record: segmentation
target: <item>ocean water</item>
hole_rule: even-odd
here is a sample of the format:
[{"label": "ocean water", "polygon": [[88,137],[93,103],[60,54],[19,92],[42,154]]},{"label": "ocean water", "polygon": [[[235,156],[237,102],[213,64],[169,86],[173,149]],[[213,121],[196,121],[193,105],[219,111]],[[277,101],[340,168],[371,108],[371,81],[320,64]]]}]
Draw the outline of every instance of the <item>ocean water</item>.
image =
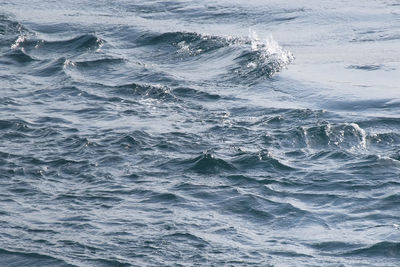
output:
[{"label": "ocean water", "polygon": [[396,0],[331,1],[317,0],[214,1],[64,0],[1,0],[0,8],[0,266],[400,266],[400,3]]}]

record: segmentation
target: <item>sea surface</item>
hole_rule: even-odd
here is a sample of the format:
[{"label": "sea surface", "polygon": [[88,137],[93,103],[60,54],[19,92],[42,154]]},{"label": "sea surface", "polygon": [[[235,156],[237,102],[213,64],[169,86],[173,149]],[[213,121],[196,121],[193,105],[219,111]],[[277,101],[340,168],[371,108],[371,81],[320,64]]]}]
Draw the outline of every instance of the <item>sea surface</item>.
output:
[{"label": "sea surface", "polygon": [[399,266],[400,258],[400,2],[396,0],[329,1],[321,0],[216,0],[182,0],[160,1],[118,0],[0,0],[0,266],[339,266]]}]

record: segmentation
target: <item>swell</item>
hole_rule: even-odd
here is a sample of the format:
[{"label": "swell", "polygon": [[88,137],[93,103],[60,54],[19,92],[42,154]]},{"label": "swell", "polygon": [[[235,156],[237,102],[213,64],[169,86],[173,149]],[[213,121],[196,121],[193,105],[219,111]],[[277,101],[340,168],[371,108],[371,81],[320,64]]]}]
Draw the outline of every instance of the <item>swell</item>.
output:
[{"label": "swell", "polygon": [[104,44],[104,40],[92,34],[86,34],[78,36],[69,39],[63,40],[49,41],[42,39],[37,39],[24,36],[19,36],[18,38],[11,47],[11,48],[15,49],[20,48],[30,52],[35,51],[36,53],[43,54],[61,53],[68,54],[85,51],[98,49],[100,47]]},{"label": "swell", "polygon": [[264,40],[260,39],[254,31],[250,31],[248,38],[228,36],[214,36],[206,34],[200,34],[192,32],[173,32],[158,34],[143,35],[137,42],[140,48],[142,45],[148,49],[157,50],[156,55],[161,61],[178,63],[185,62],[193,62],[199,65],[200,63],[209,64],[213,61],[218,59],[218,62],[228,62],[221,66],[225,69],[219,78],[231,83],[248,84],[255,83],[261,79],[269,78],[289,65],[294,59],[293,55],[288,51],[282,48],[272,37]]},{"label": "swell", "polygon": [[4,50],[10,47],[11,46],[13,41],[16,37],[16,36],[25,34],[29,32],[22,24],[14,20],[13,20],[6,16],[0,14],[0,37],[1,35],[0,42],[0,51]]},{"label": "swell", "polygon": [[259,6],[255,9],[249,7],[238,2],[236,3],[229,3],[229,5],[222,3],[207,3],[207,5],[190,5],[178,2],[155,2],[157,3],[135,4],[128,5],[139,16],[145,18],[158,20],[175,18],[180,20],[202,24],[206,21],[209,24],[231,23],[233,21],[246,24],[250,22],[263,21],[263,25],[268,24],[277,24],[287,22],[294,20],[305,11],[304,8],[290,8],[286,7],[281,9],[277,7],[272,8],[268,5]]},{"label": "swell", "polygon": [[5,266],[15,267],[22,266],[55,266],[60,267],[73,266],[62,260],[54,257],[38,253],[24,252],[15,252],[3,249],[0,249],[0,265]]},{"label": "swell", "polygon": [[3,64],[15,64],[19,66],[19,67],[22,66],[27,65],[30,63],[37,61],[37,59],[36,59],[25,52],[26,51],[20,50],[10,50],[12,51],[8,51],[3,54],[3,57],[7,59],[8,60],[0,59],[0,63]]},{"label": "swell", "polygon": [[349,251],[342,254],[344,256],[356,256],[369,257],[367,258],[374,257],[379,257],[384,258],[388,257],[393,258],[400,258],[400,243],[396,242],[384,241],[385,242],[380,242],[367,246]]}]

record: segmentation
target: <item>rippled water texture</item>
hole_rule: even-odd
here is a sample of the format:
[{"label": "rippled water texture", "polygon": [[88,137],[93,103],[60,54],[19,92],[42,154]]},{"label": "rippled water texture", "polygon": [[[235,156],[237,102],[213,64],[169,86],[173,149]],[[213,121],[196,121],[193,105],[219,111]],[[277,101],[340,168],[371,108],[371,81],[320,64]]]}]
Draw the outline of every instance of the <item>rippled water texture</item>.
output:
[{"label": "rippled water texture", "polygon": [[4,0],[0,7],[0,266],[397,266],[400,259],[400,74],[400,6],[396,0],[334,1],[224,1],[126,1],[82,1]]}]

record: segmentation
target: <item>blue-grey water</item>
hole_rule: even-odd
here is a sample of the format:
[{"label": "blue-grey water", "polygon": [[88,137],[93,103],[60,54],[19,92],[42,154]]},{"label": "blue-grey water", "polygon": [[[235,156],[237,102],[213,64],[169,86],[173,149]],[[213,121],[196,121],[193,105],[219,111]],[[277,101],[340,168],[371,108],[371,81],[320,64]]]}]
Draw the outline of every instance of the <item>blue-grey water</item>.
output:
[{"label": "blue-grey water", "polygon": [[400,4],[398,0],[329,1],[247,0],[192,1],[188,0],[154,1],[124,0],[1,0],[0,8],[0,266],[399,266],[400,257]]}]

